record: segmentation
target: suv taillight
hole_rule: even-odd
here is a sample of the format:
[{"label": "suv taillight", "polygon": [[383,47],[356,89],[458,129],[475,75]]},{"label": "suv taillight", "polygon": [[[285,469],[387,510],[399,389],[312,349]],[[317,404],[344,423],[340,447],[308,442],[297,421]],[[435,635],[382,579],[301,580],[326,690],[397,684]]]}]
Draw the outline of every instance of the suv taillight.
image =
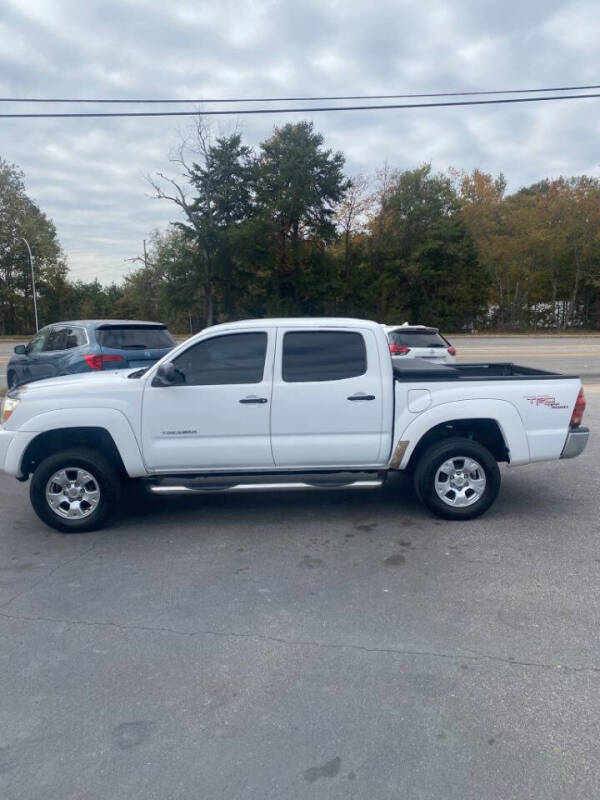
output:
[{"label": "suv taillight", "polygon": [[92,370],[103,370],[105,363],[124,361],[124,357],[120,355],[100,355],[85,355],[85,361]]},{"label": "suv taillight", "polygon": [[390,353],[393,355],[405,355],[410,352],[410,348],[405,346],[401,346],[393,344],[390,344],[389,347]]},{"label": "suv taillight", "polygon": [[586,400],[584,394],[583,388],[581,388],[575,403],[570,422],[570,427],[576,427],[580,425],[582,421],[584,412],[586,407]]},{"label": "suv taillight", "polygon": [[447,351],[449,355],[454,356],[456,355],[456,348],[453,346],[451,346],[447,348]]}]

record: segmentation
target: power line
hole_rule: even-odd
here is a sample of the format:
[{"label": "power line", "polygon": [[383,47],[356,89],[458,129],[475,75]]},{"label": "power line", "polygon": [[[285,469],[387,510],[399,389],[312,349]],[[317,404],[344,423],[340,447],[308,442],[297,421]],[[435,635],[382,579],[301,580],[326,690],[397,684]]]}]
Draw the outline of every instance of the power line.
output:
[{"label": "power line", "polygon": [[352,95],[324,96],[270,97],[244,98],[212,98],[190,99],[148,99],[132,98],[128,99],[84,98],[18,98],[0,97],[0,102],[31,103],[104,104],[177,104],[275,102],[337,101],[355,100],[401,99],[420,98],[453,97],[511,94],[520,94],[591,90],[600,89],[600,85],[570,86],[500,90],[488,90],[424,93]]},{"label": "power line", "polygon": [[364,111],[448,107],[490,105],[598,98],[600,93],[593,94],[544,96],[478,100],[447,101],[441,102],[403,104],[335,106],[243,109],[225,109],[202,111],[184,111],[102,112],[36,113],[0,113],[0,119],[18,118],[93,118],[136,117],[171,117],[200,116],[273,114],[342,111]]}]

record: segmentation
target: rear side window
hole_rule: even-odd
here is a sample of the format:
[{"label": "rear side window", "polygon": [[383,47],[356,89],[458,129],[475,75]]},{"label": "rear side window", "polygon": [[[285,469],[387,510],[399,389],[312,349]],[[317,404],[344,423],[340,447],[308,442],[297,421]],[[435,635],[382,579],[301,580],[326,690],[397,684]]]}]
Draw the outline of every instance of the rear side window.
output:
[{"label": "rear side window", "polygon": [[263,379],[267,342],[267,334],[263,332],[252,332],[219,336],[204,340],[188,349],[172,362],[185,377],[185,385],[215,385],[260,383]]},{"label": "rear side window", "polygon": [[74,327],[61,327],[51,329],[46,339],[44,347],[44,352],[66,350],[81,346],[87,343],[87,338],[85,332],[82,328]]},{"label": "rear side window", "polygon": [[64,349],[63,342],[65,340],[64,329],[60,328],[52,328],[48,333],[43,348],[44,352],[61,350]]},{"label": "rear side window", "polygon": [[70,349],[88,344],[86,332],[83,328],[75,327],[65,329],[65,349]]},{"label": "rear side window", "polygon": [[363,336],[355,332],[321,331],[303,331],[285,333],[283,344],[282,376],[284,381],[291,382],[328,381],[345,379],[363,375],[367,369],[366,350]]},{"label": "rear side window", "polygon": [[172,348],[175,343],[168,330],[164,327],[138,326],[113,326],[98,329],[96,335],[99,345],[107,349],[159,349]]},{"label": "rear side window", "polygon": [[436,331],[393,331],[388,333],[388,338],[390,343],[395,345],[409,347],[409,348],[428,347],[446,348],[450,344]]}]

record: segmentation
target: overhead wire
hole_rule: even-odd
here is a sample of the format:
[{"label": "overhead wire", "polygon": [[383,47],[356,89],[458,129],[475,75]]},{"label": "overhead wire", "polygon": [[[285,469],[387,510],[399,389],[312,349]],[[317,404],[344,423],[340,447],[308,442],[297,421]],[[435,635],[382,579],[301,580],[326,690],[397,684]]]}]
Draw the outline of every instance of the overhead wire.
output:
[{"label": "overhead wire", "polygon": [[377,94],[308,96],[294,96],[239,98],[199,98],[195,99],[175,98],[63,98],[17,97],[0,97],[0,102],[7,103],[112,104],[196,104],[266,102],[296,102],[362,100],[397,99],[448,97],[460,97],[490,95],[523,94],[576,91],[584,91],[600,89],[599,85],[586,85],[517,89],[460,91],[448,92]]},{"label": "overhead wire", "polygon": [[216,116],[233,115],[256,115],[319,112],[402,110],[407,109],[476,106],[540,102],[549,102],[559,100],[575,100],[599,98],[600,93],[585,94],[521,97],[495,99],[449,101],[425,103],[334,106],[319,106],[276,108],[232,109],[176,111],[78,112],[24,112],[0,113],[0,119],[78,118],[154,117]]}]

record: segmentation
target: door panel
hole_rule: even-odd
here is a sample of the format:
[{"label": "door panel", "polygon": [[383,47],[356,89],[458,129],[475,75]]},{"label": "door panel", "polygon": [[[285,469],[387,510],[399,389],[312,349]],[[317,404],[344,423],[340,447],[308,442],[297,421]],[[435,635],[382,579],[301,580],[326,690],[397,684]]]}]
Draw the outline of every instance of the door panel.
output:
[{"label": "door panel", "polygon": [[277,467],[355,466],[375,465],[379,462],[382,443],[382,377],[376,340],[372,331],[353,332],[336,329],[303,332],[296,329],[278,330],[276,365],[274,372],[271,435],[273,454]]},{"label": "door panel", "polygon": [[69,328],[59,326],[50,329],[45,341],[42,351],[38,354],[37,365],[38,375],[40,379],[55,377],[59,375],[63,374],[63,366],[66,362],[68,353],[67,350],[67,343],[70,330]]},{"label": "door panel", "polygon": [[267,468],[273,466],[269,431],[272,385],[272,370],[275,341],[274,333],[253,330],[245,332],[209,336],[192,345],[173,359],[173,363],[186,382],[181,385],[160,386],[147,384],[144,393],[142,419],[142,438],[144,458],[149,470],[178,471]]},{"label": "door panel", "polygon": [[22,367],[24,381],[28,380],[35,381],[50,376],[45,373],[43,359],[43,349],[50,330],[42,330],[32,338],[32,340],[28,343]]}]

